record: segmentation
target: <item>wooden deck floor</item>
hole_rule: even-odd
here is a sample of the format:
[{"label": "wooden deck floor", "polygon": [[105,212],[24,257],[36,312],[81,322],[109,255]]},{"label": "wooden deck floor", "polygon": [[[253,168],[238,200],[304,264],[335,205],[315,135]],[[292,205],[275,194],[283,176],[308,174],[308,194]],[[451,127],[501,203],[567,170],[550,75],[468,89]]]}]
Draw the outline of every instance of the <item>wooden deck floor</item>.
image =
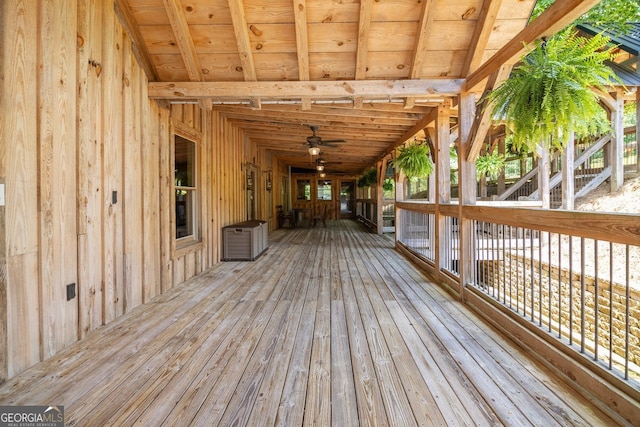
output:
[{"label": "wooden deck floor", "polygon": [[108,325],[48,361],[38,365],[0,387],[0,405],[64,405],[67,425],[98,426],[114,425],[173,426],[255,426],[460,425],[614,425],[610,419],[433,284],[393,250],[389,238],[368,234],[352,221],[336,221],[326,228],[283,230],[272,234],[268,251],[255,262],[225,262],[179,288],[165,294]]}]

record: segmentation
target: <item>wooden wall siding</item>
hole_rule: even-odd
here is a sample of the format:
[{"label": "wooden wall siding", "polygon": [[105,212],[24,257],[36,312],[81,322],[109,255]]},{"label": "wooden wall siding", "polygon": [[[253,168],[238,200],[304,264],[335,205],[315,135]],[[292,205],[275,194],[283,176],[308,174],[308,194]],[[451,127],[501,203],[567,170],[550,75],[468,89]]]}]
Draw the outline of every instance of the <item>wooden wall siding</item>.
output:
[{"label": "wooden wall siding", "polygon": [[[88,333],[221,261],[221,227],[246,219],[244,177],[241,165],[253,158],[264,160],[257,150],[245,147],[243,133],[216,112],[204,112],[196,105],[174,105],[165,109],[147,98],[147,78],[137,63],[130,42],[115,15],[112,2],[54,0],[37,2],[11,0],[0,2],[0,91],[2,95],[0,121],[0,182],[5,184],[7,205],[0,208],[0,382],[51,356]],[[202,245],[194,252],[172,252],[173,173],[171,128],[175,121],[202,133],[200,198]],[[67,302],[66,285],[75,283],[76,297]]]}]

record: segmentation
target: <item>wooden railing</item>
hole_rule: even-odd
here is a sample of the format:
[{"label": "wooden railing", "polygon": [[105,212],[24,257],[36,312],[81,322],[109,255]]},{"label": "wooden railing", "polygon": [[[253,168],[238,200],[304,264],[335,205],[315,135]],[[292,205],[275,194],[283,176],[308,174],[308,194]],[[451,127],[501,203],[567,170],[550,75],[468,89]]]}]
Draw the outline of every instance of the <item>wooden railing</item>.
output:
[{"label": "wooden railing", "polygon": [[[539,350],[539,356],[570,375],[582,386],[604,397],[612,389],[621,390],[621,395],[612,399],[625,410],[640,411],[640,328],[638,324],[640,317],[640,216],[549,210],[515,207],[438,205],[415,202],[396,202],[397,216],[396,233],[397,247],[459,296],[462,301],[473,306],[497,326],[523,340],[525,346]],[[515,324],[550,348],[542,347],[519,332],[514,332]],[[594,371],[601,378],[596,384],[592,379]],[[568,358],[569,362],[555,360],[555,353],[560,353],[559,359]],[[577,366],[585,370],[584,374],[576,374]]]}]

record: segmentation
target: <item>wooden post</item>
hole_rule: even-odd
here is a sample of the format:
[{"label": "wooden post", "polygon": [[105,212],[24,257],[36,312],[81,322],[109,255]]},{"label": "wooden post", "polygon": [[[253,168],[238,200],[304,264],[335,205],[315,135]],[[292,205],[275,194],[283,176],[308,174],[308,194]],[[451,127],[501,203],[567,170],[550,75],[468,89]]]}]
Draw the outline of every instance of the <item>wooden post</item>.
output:
[{"label": "wooden post", "polygon": [[436,229],[434,247],[438,249],[435,254],[435,261],[437,268],[437,275],[440,276],[440,270],[444,267],[443,263],[446,258],[444,253],[445,249],[441,243],[442,237],[449,238],[445,235],[446,225],[445,218],[441,216],[439,208],[441,204],[447,204],[451,201],[450,192],[450,153],[449,149],[450,133],[450,110],[451,102],[448,100],[437,107],[438,108],[436,120],[436,137],[434,142],[435,150],[435,169],[437,190],[435,196],[435,203]]},{"label": "wooden post", "polygon": [[613,130],[613,134],[611,144],[611,192],[615,192],[623,185],[624,179],[624,161],[623,157],[624,143],[624,126],[623,122],[624,114],[624,97],[621,89],[617,88],[614,95],[615,101],[615,107],[611,114],[611,126]]},{"label": "wooden post", "polygon": [[[506,190],[505,175],[505,169],[503,169],[498,179],[497,188],[497,194],[502,194]],[[498,150],[500,154],[506,156],[506,146],[504,137],[500,137],[498,141]]]},{"label": "wooden post", "polygon": [[[640,88],[636,88],[636,172],[640,172]],[[638,71],[640,74],[640,57],[638,60]]]},{"label": "wooden post", "polygon": [[542,208],[546,209],[550,209],[550,190],[549,186],[550,176],[549,178],[550,170],[550,157],[548,149],[541,144],[538,147],[538,154],[539,158],[538,163],[538,189],[539,199],[542,203]]},{"label": "wooden post", "polygon": [[568,138],[567,144],[565,148],[562,162],[562,209],[567,210],[573,210],[575,203],[575,182],[574,178],[575,144],[574,132],[571,132]]},{"label": "wooden post", "polygon": [[378,177],[377,181],[376,204],[377,202],[376,217],[376,223],[377,234],[383,235],[384,220],[383,219],[383,210],[384,204],[383,185],[385,176],[387,161],[386,157],[376,164],[377,169],[377,173]]},{"label": "wooden post", "polygon": [[[395,185],[395,202],[403,201],[405,192],[404,187],[404,174],[400,171],[394,167],[395,171],[394,173]],[[395,212],[395,238],[396,242],[403,236],[403,232],[404,224],[402,220],[403,219],[399,219],[397,204],[396,202]]]},{"label": "wooden post", "polygon": [[460,132],[458,146],[458,182],[459,210],[458,214],[459,232],[459,261],[460,287],[460,300],[465,301],[465,285],[475,282],[474,271],[474,259],[473,246],[474,232],[472,220],[464,218],[463,209],[464,205],[476,205],[477,193],[475,159],[468,156],[471,142],[470,137],[475,114],[475,97],[473,93],[461,93],[459,100],[459,128]]}]

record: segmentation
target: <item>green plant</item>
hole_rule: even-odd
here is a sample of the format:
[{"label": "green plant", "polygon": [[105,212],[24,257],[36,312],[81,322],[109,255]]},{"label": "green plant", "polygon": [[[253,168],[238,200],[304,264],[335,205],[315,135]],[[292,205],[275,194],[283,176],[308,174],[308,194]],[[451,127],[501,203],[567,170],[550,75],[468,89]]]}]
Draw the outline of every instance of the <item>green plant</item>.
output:
[{"label": "green plant", "polygon": [[370,168],[363,173],[357,181],[357,186],[361,188],[364,187],[369,187],[377,183],[377,172],[375,168]]},{"label": "green plant", "polygon": [[549,150],[563,147],[572,131],[578,138],[601,133],[609,129],[605,112],[599,104],[594,88],[606,91],[605,87],[617,79],[611,68],[605,65],[605,61],[613,59],[615,55],[613,48],[607,46],[609,39],[601,34],[587,39],[579,36],[570,29],[536,46],[514,70],[510,78],[488,95],[488,100],[493,109],[493,120],[504,121],[506,128],[510,130],[514,146],[519,151],[523,149],[534,153],[538,144]]},{"label": "green plant", "polygon": [[394,182],[393,178],[386,178],[383,182],[383,190],[386,191],[392,191],[394,188]]},{"label": "green plant", "polygon": [[505,166],[506,159],[504,155],[498,153],[497,146],[492,153],[487,153],[482,156],[479,156],[476,160],[476,171],[477,179],[480,180],[484,176],[486,176],[492,180],[496,180],[500,175]]},{"label": "green plant", "polygon": [[401,147],[397,156],[394,160],[394,166],[403,172],[407,178],[420,177],[425,177],[432,174],[434,169],[434,165],[430,155],[429,147],[425,144],[412,144],[412,145]]}]

